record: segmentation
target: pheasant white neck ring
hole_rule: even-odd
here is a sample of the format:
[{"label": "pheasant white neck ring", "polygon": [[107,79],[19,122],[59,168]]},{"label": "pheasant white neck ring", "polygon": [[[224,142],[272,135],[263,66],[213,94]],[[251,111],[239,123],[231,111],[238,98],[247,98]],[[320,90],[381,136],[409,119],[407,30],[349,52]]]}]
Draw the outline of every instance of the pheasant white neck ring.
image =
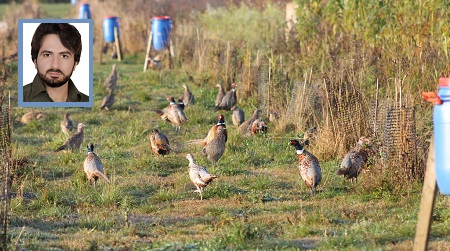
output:
[{"label": "pheasant white neck ring", "polygon": [[304,152],[304,149],[300,150],[296,150],[296,153],[300,155],[301,154]]}]

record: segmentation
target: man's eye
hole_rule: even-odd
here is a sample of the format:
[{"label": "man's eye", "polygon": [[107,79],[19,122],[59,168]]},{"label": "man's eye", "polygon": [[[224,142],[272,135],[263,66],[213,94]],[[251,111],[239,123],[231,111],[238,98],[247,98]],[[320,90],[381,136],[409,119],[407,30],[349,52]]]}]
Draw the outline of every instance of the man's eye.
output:
[{"label": "man's eye", "polygon": [[69,57],[69,55],[62,54],[64,55],[60,56],[64,59],[68,59]]},{"label": "man's eye", "polygon": [[48,53],[44,53],[42,56],[46,58],[50,57],[50,54]]}]

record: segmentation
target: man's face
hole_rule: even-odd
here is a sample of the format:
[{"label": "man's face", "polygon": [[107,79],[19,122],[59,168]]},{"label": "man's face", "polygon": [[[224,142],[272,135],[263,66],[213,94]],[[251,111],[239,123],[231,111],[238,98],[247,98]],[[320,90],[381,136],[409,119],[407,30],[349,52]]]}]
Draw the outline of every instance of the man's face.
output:
[{"label": "man's face", "polygon": [[40,49],[36,60],[34,60],[35,67],[37,70],[39,75],[44,83],[49,87],[55,88],[63,85],[69,80],[71,76],[73,71],[77,65],[74,60],[74,54],[64,47],[60,40],[58,35],[54,34],[47,34],[42,40],[42,45]]}]

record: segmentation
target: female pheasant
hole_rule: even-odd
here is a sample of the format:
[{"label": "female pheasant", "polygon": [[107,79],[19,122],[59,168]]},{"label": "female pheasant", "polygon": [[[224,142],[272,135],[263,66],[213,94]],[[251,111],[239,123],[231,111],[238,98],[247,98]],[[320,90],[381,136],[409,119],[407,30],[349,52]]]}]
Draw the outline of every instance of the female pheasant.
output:
[{"label": "female pheasant", "polygon": [[150,140],[151,148],[152,152],[156,155],[164,155],[162,156],[169,154],[171,150],[168,138],[162,133],[157,130],[155,128],[150,136]]},{"label": "female pheasant", "polygon": [[203,198],[202,193],[203,195],[204,188],[214,179],[218,177],[216,176],[211,174],[207,171],[205,167],[197,165],[195,162],[192,154],[187,154],[186,158],[190,161],[188,166],[190,179],[196,187],[198,189],[194,192],[199,192],[202,200]]},{"label": "female pheasant", "polygon": [[55,150],[55,152],[58,152],[62,150],[67,150],[72,151],[79,150],[84,138],[84,130],[85,124],[81,123],[79,123],[77,127],[77,133],[74,134],[68,137],[64,144]]},{"label": "female pheasant", "polygon": [[73,122],[72,122],[69,117],[70,115],[68,112],[64,114],[64,119],[61,121],[60,126],[61,129],[64,134],[69,134],[69,132],[73,130]]},{"label": "female pheasant", "polygon": [[[312,154],[304,149],[304,145],[300,144],[298,140],[293,139],[288,143],[296,148],[296,152],[298,156],[298,167],[300,171],[300,174],[306,185],[311,190],[311,195],[315,195],[315,188],[319,185],[322,178],[321,170],[318,159]],[[307,144],[308,142],[303,143]]]},{"label": "female pheasant", "polygon": [[189,106],[194,104],[195,102],[195,98],[193,94],[191,93],[187,85],[185,84],[183,84],[183,89],[184,87],[185,91],[183,95],[183,99],[186,106]]},{"label": "female pheasant", "polygon": [[87,178],[90,182],[94,181],[94,186],[100,177],[104,179],[109,184],[110,182],[106,175],[104,174],[103,170],[103,166],[101,161],[99,157],[95,154],[94,150],[94,146],[93,143],[89,143],[87,149],[88,147],[88,153],[86,158],[84,162],[84,170],[87,176]]},{"label": "female pheasant", "polygon": [[242,110],[236,106],[234,106],[230,109],[233,111],[232,115],[232,119],[233,125],[238,126],[240,126],[245,120],[245,118],[243,110]]},{"label": "female pheasant", "polygon": [[356,183],[359,174],[364,168],[369,156],[369,151],[370,143],[367,138],[363,136],[359,140],[354,148],[344,156],[340,168],[336,172],[337,175],[342,175],[346,178],[351,180],[352,183],[355,178]]}]

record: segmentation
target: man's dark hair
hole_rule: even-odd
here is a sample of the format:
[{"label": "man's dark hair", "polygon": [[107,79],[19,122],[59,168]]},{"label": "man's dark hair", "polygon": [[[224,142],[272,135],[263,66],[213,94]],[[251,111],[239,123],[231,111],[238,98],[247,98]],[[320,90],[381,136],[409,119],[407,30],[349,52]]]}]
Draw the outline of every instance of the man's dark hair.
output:
[{"label": "man's dark hair", "polygon": [[46,35],[51,34],[56,34],[60,38],[62,45],[71,51],[74,55],[74,61],[79,63],[82,49],[81,36],[79,32],[76,27],[70,24],[66,23],[41,23],[37,28],[33,36],[31,44],[31,54],[33,62],[36,60],[40,49],[42,45],[42,40]]}]

